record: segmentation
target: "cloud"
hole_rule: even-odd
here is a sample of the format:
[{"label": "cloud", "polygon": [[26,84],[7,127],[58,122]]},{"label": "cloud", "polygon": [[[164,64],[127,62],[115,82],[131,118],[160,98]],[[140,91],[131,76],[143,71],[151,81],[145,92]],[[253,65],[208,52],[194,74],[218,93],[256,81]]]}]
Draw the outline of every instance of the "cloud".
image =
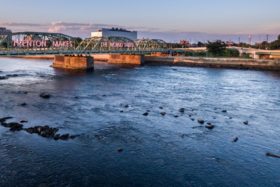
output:
[{"label": "cloud", "polygon": [[[169,42],[176,42],[184,39],[194,43],[200,41],[205,42],[209,40],[229,40],[237,42],[239,41],[239,37],[242,42],[248,42],[248,34],[218,34],[198,32],[184,32],[176,30],[162,30],[158,28],[136,27],[131,26],[129,27],[125,27],[120,25],[104,24],[82,23],[67,22],[57,21],[59,22],[45,23],[47,24],[21,23],[12,23],[14,22],[6,23],[1,23],[0,21],[0,26],[6,27],[14,32],[30,31],[45,32],[64,33],[73,36],[85,38],[90,37],[90,33],[99,29],[104,28],[109,28],[116,27],[123,28],[131,30],[137,30],[139,33],[139,38],[151,38],[162,39]],[[253,34],[253,42],[258,42],[266,40],[266,34]],[[277,30],[279,28],[278,24],[274,24],[267,27],[267,30]],[[276,39],[277,35],[272,33],[269,38],[272,40]]]},{"label": "cloud", "polygon": [[43,32],[47,30],[48,26],[48,24],[44,24],[30,23],[23,23],[11,22],[7,22],[1,23],[0,21],[0,26],[3,27],[5,27],[13,31],[14,32],[32,31]]},{"label": "cloud", "polygon": [[54,22],[49,25],[48,32],[49,32],[63,33],[75,36],[89,37],[91,32],[95,31],[102,28],[121,27],[117,25],[101,24],[96,24],[78,23],[60,22]]}]

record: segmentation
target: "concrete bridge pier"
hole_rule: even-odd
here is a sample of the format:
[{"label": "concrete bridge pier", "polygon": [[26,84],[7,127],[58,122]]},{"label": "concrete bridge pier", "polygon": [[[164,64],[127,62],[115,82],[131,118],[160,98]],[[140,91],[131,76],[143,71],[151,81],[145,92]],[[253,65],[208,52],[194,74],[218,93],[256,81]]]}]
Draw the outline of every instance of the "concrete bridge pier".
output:
[{"label": "concrete bridge pier", "polygon": [[144,59],[144,55],[139,55],[123,54],[110,54],[108,58],[108,63],[115,64],[119,64],[136,65],[140,65],[144,64],[145,60]]},{"label": "concrete bridge pier", "polygon": [[60,69],[77,70],[93,70],[94,68],[94,58],[91,56],[72,56],[60,55],[56,55],[54,59],[52,67]]}]

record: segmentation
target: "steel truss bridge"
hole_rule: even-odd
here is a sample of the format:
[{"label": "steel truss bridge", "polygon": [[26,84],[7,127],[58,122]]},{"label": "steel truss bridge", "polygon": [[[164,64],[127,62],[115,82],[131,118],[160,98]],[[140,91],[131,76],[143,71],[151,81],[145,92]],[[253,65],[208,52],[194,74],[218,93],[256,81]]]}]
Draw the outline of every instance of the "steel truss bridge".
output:
[{"label": "steel truss bridge", "polygon": [[143,39],[134,41],[124,37],[94,38],[81,39],[58,33],[30,32],[18,32],[12,34],[12,41],[5,41],[8,43],[8,47],[4,48],[0,46],[0,56],[12,56],[35,55],[56,55],[60,54],[65,55],[82,55],[103,53],[134,54],[148,54],[158,52],[168,52],[168,48],[167,44],[163,40],[153,39]]}]

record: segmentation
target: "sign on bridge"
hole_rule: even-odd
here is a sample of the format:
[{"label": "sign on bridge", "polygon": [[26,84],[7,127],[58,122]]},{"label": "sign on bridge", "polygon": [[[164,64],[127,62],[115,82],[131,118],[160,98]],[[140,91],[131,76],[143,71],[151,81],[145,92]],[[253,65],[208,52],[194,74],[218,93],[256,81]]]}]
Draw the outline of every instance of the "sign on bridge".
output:
[{"label": "sign on bridge", "polygon": [[13,40],[12,43],[13,47],[16,48],[72,48],[74,46],[72,41],[67,40],[65,41],[58,41],[40,40]]}]

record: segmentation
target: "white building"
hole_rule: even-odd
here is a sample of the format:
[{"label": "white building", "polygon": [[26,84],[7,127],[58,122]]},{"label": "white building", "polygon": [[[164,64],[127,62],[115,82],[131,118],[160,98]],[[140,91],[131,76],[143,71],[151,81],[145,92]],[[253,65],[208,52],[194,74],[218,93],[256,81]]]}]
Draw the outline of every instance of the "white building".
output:
[{"label": "white building", "polygon": [[91,33],[91,37],[123,37],[133,40],[137,40],[137,31],[130,31],[123,29],[116,28],[108,29],[104,28],[102,29]]}]

